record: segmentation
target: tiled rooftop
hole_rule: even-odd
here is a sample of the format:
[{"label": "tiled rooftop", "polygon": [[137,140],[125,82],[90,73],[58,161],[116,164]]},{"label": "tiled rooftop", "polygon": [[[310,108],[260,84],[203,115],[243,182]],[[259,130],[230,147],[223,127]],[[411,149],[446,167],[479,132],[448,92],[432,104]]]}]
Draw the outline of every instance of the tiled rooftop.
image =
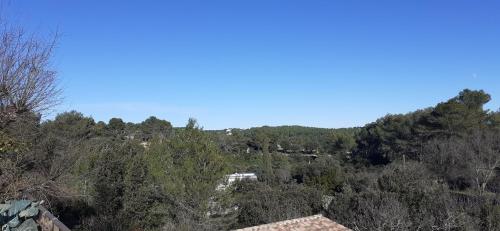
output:
[{"label": "tiled rooftop", "polygon": [[45,231],[71,231],[69,229],[41,205],[44,201],[34,202],[30,200],[10,200],[0,204],[0,226],[2,231],[36,231],[40,230]]},{"label": "tiled rooftop", "polygon": [[294,231],[318,231],[322,230],[335,231],[349,231],[351,230],[331,220],[320,215],[312,216],[283,221],[262,225],[244,228],[237,231],[283,231],[287,230]]}]

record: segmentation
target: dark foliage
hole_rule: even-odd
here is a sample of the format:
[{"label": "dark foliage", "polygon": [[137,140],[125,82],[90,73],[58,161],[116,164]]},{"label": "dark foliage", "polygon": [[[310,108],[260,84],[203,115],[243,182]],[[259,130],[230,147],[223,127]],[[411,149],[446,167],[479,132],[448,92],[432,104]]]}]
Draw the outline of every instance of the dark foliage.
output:
[{"label": "dark foliage", "polygon": [[[355,230],[500,230],[500,113],[482,109],[491,97],[482,91],[464,90],[457,96],[434,107],[402,115],[388,115],[362,128],[338,129],[309,128],[296,126],[267,127],[226,131],[204,131],[191,119],[186,127],[173,129],[169,122],[152,117],[141,123],[126,123],[118,118],[111,119],[108,123],[98,122],[75,111],[60,114],[53,120],[42,122],[37,114],[26,113],[5,125],[0,132],[0,199],[33,197],[46,200],[49,208],[74,230],[222,230],[249,226],[321,213]],[[236,172],[255,172],[259,181],[238,183],[224,191],[215,190],[225,174]]]}]

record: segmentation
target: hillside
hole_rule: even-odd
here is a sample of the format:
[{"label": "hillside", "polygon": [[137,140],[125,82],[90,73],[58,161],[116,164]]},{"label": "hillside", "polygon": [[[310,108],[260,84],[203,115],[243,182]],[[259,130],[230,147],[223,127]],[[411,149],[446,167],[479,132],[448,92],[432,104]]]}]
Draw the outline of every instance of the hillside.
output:
[{"label": "hillside", "polygon": [[[47,200],[49,208],[67,225],[76,230],[121,230],[139,227],[146,229],[174,229],[178,228],[215,230],[239,228],[321,213],[346,226],[363,230],[396,228],[403,229],[431,228],[465,230],[494,230],[499,228],[500,113],[482,109],[491,97],[483,91],[463,90],[458,96],[429,108],[402,115],[388,115],[360,128],[331,129],[294,126],[265,127],[211,131],[203,131],[193,119],[184,128],[173,128],[168,121],[151,117],[140,123],[126,123],[116,117],[107,122],[98,122],[75,111],[59,114],[55,119],[43,122],[33,113],[21,114],[2,128],[1,183],[0,195],[2,200],[28,196]],[[238,172],[251,172],[257,175],[257,181],[242,181],[223,191],[217,191],[216,187],[225,175]],[[221,212],[229,208],[239,208],[230,212]]]}]

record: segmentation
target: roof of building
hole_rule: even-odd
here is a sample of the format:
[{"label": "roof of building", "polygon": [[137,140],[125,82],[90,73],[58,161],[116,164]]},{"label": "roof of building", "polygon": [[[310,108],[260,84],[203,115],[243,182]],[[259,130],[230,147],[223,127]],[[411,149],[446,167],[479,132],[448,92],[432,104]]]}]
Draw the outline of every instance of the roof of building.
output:
[{"label": "roof of building", "polygon": [[69,229],[41,205],[44,201],[35,202],[28,200],[10,200],[0,204],[0,226],[2,231],[38,231],[39,229],[46,231],[69,231]]},{"label": "roof of building", "polygon": [[277,231],[282,231],[286,230],[297,231],[318,231],[322,230],[335,231],[350,231],[351,229],[345,227],[321,215],[312,216],[283,221],[262,225],[244,228],[238,230],[241,231]]}]

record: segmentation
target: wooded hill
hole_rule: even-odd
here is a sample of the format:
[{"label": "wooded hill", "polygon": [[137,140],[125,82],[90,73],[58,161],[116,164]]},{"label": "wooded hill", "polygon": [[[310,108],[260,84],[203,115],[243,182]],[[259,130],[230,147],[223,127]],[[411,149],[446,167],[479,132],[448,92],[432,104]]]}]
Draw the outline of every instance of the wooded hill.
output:
[{"label": "wooded hill", "polygon": [[[66,224],[76,230],[127,230],[131,229],[200,230],[216,230],[243,227],[320,213],[355,230],[431,230],[498,230],[500,226],[499,190],[500,140],[500,113],[484,110],[483,106],[491,97],[483,91],[463,90],[458,96],[429,108],[402,115],[388,115],[360,128],[336,129],[311,128],[296,126],[264,127],[226,131],[203,131],[193,119],[183,128],[174,129],[168,121],[151,117],[140,123],[126,123],[116,117],[107,122],[98,122],[75,111],[59,114],[54,120],[40,121],[40,116],[30,112],[21,113],[1,127],[0,196],[2,200],[25,197],[44,199],[49,202],[48,206]],[[224,175],[237,172],[255,172],[258,176],[258,182],[240,182],[224,192],[217,191],[216,187]],[[206,216],[211,213],[236,206],[237,210],[217,216]],[[314,151],[316,158],[304,155]]]}]

